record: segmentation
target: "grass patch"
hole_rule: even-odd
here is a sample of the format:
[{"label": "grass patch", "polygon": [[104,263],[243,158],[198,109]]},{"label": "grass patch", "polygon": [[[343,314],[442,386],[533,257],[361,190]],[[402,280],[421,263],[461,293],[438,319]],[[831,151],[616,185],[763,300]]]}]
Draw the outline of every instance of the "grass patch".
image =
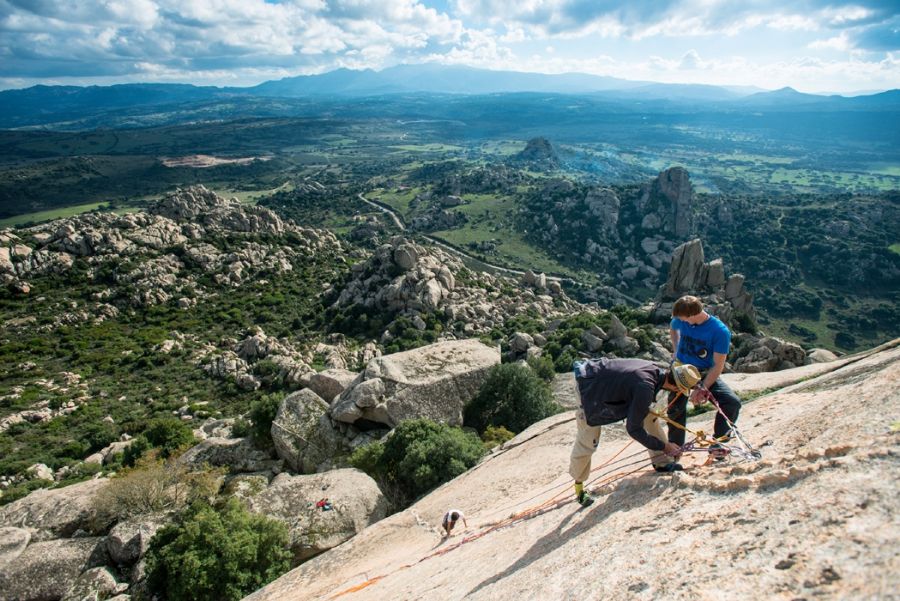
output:
[{"label": "grass patch", "polygon": [[[106,203],[96,202],[53,209],[24,214],[4,219],[0,219],[0,228],[5,227],[13,227],[30,223],[35,223],[70,217],[84,213],[97,210],[106,205]],[[116,212],[123,212],[117,208]],[[133,211],[138,209],[130,209]]]}]

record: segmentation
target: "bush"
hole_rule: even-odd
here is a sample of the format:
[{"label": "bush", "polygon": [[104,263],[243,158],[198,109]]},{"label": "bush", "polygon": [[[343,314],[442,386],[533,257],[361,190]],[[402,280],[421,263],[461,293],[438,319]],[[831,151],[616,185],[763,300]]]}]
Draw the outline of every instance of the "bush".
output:
[{"label": "bush", "polygon": [[148,582],[152,590],[163,595],[168,601],[236,601],[272,581],[290,568],[289,538],[286,526],[276,520],[249,513],[238,500],[231,498],[218,510],[206,504],[196,504],[182,516],[178,523],[166,526],[152,539],[147,555]]},{"label": "bush", "polygon": [[273,446],[271,435],[271,429],[272,425],[284,396],[276,394],[271,394],[263,396],[252,403],[249,414],[252,422],[250,433],[255,442],[261,446],[268,448]]},{"label": "bush", "polygon": [[554,363],[550,356],[546,355],[543,355],[539,357],[532,357],[527,360],[527,364],[538,377],[547,382],[550,382],[554,380],[556,373]]},{"label": "bush", "polygon": [[561,409],[553,400],[549,386],[529,369],[516,364],[502,364],[492,368],[477,395],[465,408],[465,423],[481,432],[485,431],[488,426],[504,426],[513,432],[520,432],[535,422],[558,413]]},{"label": "bush", "polygon": [[403,505],[462,473],[476,464],[485,451],[479,437],[458,428],[436,423],[426,418],[401,422],[384,443],[377,442],[356,450],[350,460],[352,465],[366,472],[381,483],[385,483],[388,490],[396,493],[394,501]]},{"label": "bush", "polygon": [[194,442],[193,432],[190,426],[178,419],[165,417],[151,420],[142,434],[153,447],[159,449],[160,456],[165,459],[176,454],[180,450]]},{"label": "bush", "polygon": [[252,433],[252,423],[242,417],[237,417],[232,426],[232,438],[242,438],[248,436]]},{"label": "bush", "polygon": [[189,426],[177,419],[168,417],[151,420],[143,433],[135,437],[131,445],[123,451],[122,464],[126,466],[133,466],[152,449],[156,449],[158,456],[165,459],[177,454],[182,449],[194,442],[193,432]]},{"label": "bush", "polygon": [[181,510],[196,501],[212,499],[219,490],[224,469],[191,471],[185,466],[174,460],[164,462],[156,457],[153,452],[138,460],[134,468],[124,470],[111,479],[98,493],[94,505],[98,521],[104,523],[167,510]]},{"label": "bush", "polygon": [[485,430],[482,436],[483,445],[487,451],[513,438],[515,435],[507,429],[502,426],[495,427],[493,426],[488,426]]}]

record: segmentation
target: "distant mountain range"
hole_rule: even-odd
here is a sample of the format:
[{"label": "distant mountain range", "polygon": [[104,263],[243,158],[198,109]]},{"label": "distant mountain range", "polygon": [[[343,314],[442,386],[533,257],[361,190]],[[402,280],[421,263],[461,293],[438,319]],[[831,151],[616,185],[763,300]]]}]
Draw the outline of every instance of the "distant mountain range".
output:
[{"label": "distant mountain range", "polygon": [[316,101],[324,98],[347,99],[392,95],[426,94],[487,95],[527,92],[594,96],[612,103],[631,106],[644,102],[680,106],[687,110],[764,110],[769,111],[900,110],[900,90],[851,97],[804,94],[790,88],[768,91],[745,87],[728,87],[693,84],[665,84],[575,73],[553,75],[507,71],[494,71],[461,66],[422,64],[397,66],[380,71],[341,69],[318,75],[292,77],[244,88],[201,87],[185,84],[125,84],[109,86],[42,86],[0,92],[0,128],[65,124],[112,111],[141,114],[154,107],[171,108],[187,104],[233,102],[254,108],[250,113],[263,112],[262,106],[272,106],[275,99]]}]

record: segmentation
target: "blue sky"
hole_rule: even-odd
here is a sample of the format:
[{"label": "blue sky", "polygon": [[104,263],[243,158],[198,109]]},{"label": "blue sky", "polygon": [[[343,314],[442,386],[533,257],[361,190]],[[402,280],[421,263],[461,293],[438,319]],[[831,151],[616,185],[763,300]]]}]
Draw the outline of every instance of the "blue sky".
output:
[{"label": "blue sky", "polygon": [[0,0],[0,88],[19,88],[41,83],[83,85],[149,81],[242,86],[294,75],[318,73],[341,67],[379,69],[402,63],[434,62],[487,68],[551,73],[580,72],[651,81],[755,86],[772,90],[789,85],[802,91],[843,93],[900,88],[900,1],[864,0],[857,2],[747,0],[742,2],[715,0],[440,0]]}]

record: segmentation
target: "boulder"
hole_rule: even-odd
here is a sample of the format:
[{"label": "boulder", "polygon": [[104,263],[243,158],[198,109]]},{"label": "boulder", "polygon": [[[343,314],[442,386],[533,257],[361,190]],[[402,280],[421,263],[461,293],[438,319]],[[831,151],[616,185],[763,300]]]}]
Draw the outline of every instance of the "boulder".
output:
[{"label": "boulder", "polygon": [[680,238],[690,235],[693,228],[693,218],[691,208],[693,193],[688,171],[682,167],[673,167],[660,173],[652,184],[651,195],[668,200],[668,207],[664,208],[661,216],[665,229]]},{"label": "boulder", "polygon": [[0,590],[4,599],[20,601],[43,601],[61,599],[82,572],[105,564],[107,559],[104,538],[75,538],[32,543],[16,558],[0,570]]},{"label": "boulder", "polygon": [[627,336],[623,336],[618,338],[612,339],[608,342],[607,347],[623,357],[630,357],[636,355],[640,349],[640,345],[634,338]]},{"label": "boulder", "polygon": [[[297,563],[338,545],[347,540],[366,527],[384,518],[388,511],[388,502],[372,478],[357,469],[340,469],[312,475],[297,475],[281,474],[275,477],[266,490],[247,500],[250,510],[284,522],[290,530],[291,546]],[[328,499],[333,509],[325,511],[315,506],[320,499]]]},{"label": "boulder", "polygon": [[54,481],[54,475],[53,470],[43,463],[39,463],[33,465],[26,469],[26,474],[32,479]]},{"label": "boulder", "polygon": [[403,271],[409,271],[415,267],[418,259],[418,252],[413,244],[403,244],[395,249],[393,255],[394,261]]},{"label": "boulder", "polygon": [[312,376],[309,380],[309,388],[327,403],[329,403],[349,386],[357,376],[357,373],[342,369],[327,369]]},{"label": "boulder", "polygon": [[333,458],[341,448],[341,438],[339,433],[334,427],[328,414],[329,404],[309,389],[303,389],[288,396],[282,401],[275,419],[272,424],[271,433],[277,454],[283,459],[292,470],[303,473],[314,473],[321,464]]},{"label": "boulder", "polygon": [[526,352],[534,343],[534,338],[529,334],[520,332],[516,332],[509,340],[509,346],[511,351],[518,354]]},{"label": "boulder", "polygon": [[581,338],[588,352],[593,353],[599,352],[603,346],[603,339],[595,335],[588,331],[584,331]]},{"label": "boulder", "polygon": [[809,352],[805,361],[806,364],[819,363],[823,363],[837,360],[838,356],[830,350],[821,348],[817,348],[809,351]]},{"label": "boulder", "polygon": [[700,239],[694,239],[679,246],[674,250],[667,281],[664,287],[664,296],[668,298],[676,298],[686,293],[700,290],[705,283],[704,251]]},{"label": "boulder", "polygon": [[0,508],[0,526],[14,526],[34,529],[34,539],[38,541],[61,537],[68,537],[80,530],[90,531],[94,528],[102,528],[103,524],[96,524],[97,513],[94,508],[96,494],[106,485],[108,479],[100,479],[86,481],[57,489],[41,489],[33,492],[25,497]]},{"label": "boulder", "polygon": [[110,558],[116,565],[127,566],[134,564],[143,557],[147,550],[151,539],[158,530],[167,523],[168,516],[161,514],[154,514],[120,522],[113,527],[107,538],[107,548]]},{"label": "boulder", "polygon": [[8,527],[0,527],[0,572],[9,563],[16,559],[25,550],[31,539],[31,533],[27,530],[22,528]]},{"label": "boulder", "polygon": [[106,567],[96,567],[88,570],[79,575],[63,597],[61,601],[96,601],[110,598],[118,592],[118,586],[115,577]]},{"label": "boulder", "polygon": [[627,336],[627,329],[617,316],[613,314],[610,314],[611,321],[607,332],[608,338],[613,339],[621,338]]},{"label": "boulder", "polygon": [[[475,396],[489,369],[500,362],[499,351],[476,340],[466,340],[441,342],[412,350],[376,358],[370,361],[361,376],[331,404],[331,415],[337,420],[352,423],[361,418],[394,427],[404,419],[427,418],[453,425],[461,425],[463,406]],[[365,394],[354,389],[367,382]],[[383,392],[380,386],[369,380],[381,380]]]},{"label": "boulder", "polygon": [[713,259],[708,265],[706,279],[706,287],[715,289],[723,287],[726,283],[724,265],[722,259]]},{"label": "boulder", "polygon": [[279,462],[272,460],[267,453],[256,448],[250,438],[217,438],[213,437],[205,440],[189,449],[177,459],[180,463],[194,467],[200,467],[204,465],[215,467],[226,467],[232,472],[254,472],[277,469]]}]

